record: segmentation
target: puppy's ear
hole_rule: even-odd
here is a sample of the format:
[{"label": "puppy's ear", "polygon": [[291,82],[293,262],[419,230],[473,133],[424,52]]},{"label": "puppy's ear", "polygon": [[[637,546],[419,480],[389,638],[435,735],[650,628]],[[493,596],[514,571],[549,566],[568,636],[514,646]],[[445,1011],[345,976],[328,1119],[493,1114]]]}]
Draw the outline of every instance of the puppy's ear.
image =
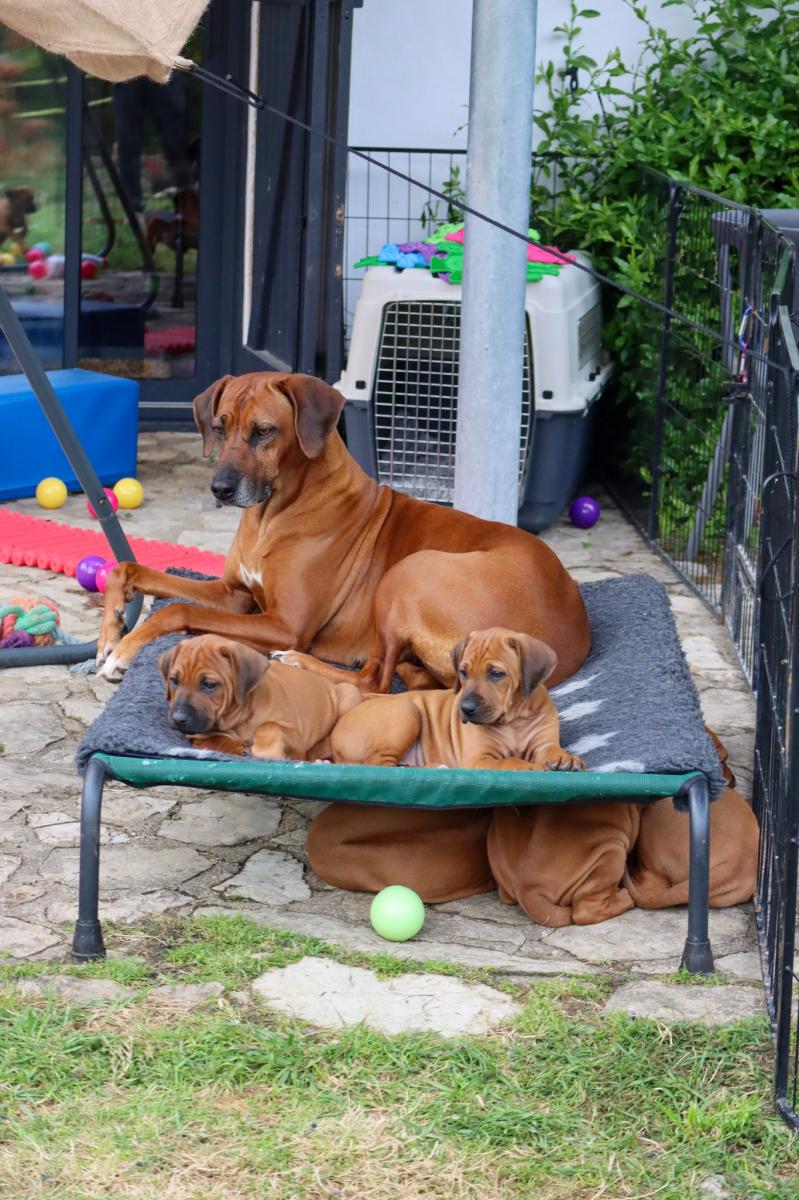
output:
[{"label": "puppy's ear", "polygon": [[207,458],[211,452],[217,440],[217,436],[212,428],[212,423],[216,413],[219,401],[226,385],[233,376],[227,375],[214,383],[194,399],[193,406],[195,423],[203,439],[203,457]]},{"label": "puppy's ear", "polygon": [[175,659],[177,655],[180,643],[178,643],[170,649],[164,652],[159,658],[157,664],[159,670],[165,682],[168,683]]},{"label": "puppy's ear", "polygon": [[462,684],[459,675],[459,670],[462,656],[468,640],[468,636],[461,639],[454,647],[452,651],[452,663],[455,674],[454,691],[456,693],[460,691]]},{"label": "puppy's ear", "polygon": [[521,667],[521,688],[523,698],[528,698],[534,689],[545,681],[557,667],[558,658],[553,649],[538,639],[524,635],[518,635],[512,639],[512,644],[518,653]]},{"label": "puppy's ear", "polygon": [[277,385],[294,406],[295,431],[300,448],[307,458],[312,459],[319,457],[329,436],[333,432],[344,404],[344,397],[324,381],[308,375],[293,374],[285,376]]},{"label": "puppy's ear", "polygon": [[270,664],[268,659],[263,655],[249,647],[233,643],[220,649],[219,653],[231,663],[234,675],[234,695],[237,703],[242,703],[248,694],[260,683]]}]

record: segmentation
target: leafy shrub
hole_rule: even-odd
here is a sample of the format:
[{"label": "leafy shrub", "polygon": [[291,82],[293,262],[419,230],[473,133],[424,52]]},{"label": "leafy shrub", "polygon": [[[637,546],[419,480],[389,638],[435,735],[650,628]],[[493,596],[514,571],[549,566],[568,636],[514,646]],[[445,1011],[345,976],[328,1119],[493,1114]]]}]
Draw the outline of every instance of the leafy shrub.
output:
[{"label": "leafy shrub", "polygon": [[[642,175],[642,162],[671,176],[756,207],[799,206],[799,132],[794,107],[799,71],[794,64],[799,36],[798,0],[666,0],[666,6],[689,9],[694,27],[688,36],[676,36],[659,27],[639,0],[626,1],[640,28],[640,60],[629,64],[615,48],[599,64],[586,50],[591,22],[601,15],[572,1],[568,20],[555,31],[563,38],[563,66],[547,63],[538,78],[547,100],[534,116],[539,135],[532,193],[533,222],[545,232],[545,241],[588,249],[600,270],[652,298],[662,301],[666,224],[665,192]],[[702,337],[683,331],[673,340],[668,399],[678,417],[668,416],[665,430],[663,503],[667,526],[686,530],[697,502],[723,416],[724,374]],[[618,364],[617,427],[622,437],[616,465],[649,485],[660,315],[628,297],[607,290],[605,342]],[[678,278],[673,306],[704,325],[719,328],[718,294],[712,289],[713,263],[692,261],[693,247]],[[705,220],[704,252],[712,259],[713,242],[707,231],[710,208],[693,214],[697,224]]]}]

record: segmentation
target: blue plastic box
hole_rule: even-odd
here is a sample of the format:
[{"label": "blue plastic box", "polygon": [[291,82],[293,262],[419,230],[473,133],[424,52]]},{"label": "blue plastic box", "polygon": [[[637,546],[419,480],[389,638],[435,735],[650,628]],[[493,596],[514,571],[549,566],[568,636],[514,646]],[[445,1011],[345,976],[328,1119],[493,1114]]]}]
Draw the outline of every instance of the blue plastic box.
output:
[{"label": "blue plastic box", "polygon": [[[136,475],[139,385],[135,381],[79,369],[48,371],[48,376],[102,484],[112,484],[122,477]],[[80,485],[24,375],[0,377],[0,500],[32,496],[40,480],[51,475],[62,479],[70,491],[80,490]]]}]

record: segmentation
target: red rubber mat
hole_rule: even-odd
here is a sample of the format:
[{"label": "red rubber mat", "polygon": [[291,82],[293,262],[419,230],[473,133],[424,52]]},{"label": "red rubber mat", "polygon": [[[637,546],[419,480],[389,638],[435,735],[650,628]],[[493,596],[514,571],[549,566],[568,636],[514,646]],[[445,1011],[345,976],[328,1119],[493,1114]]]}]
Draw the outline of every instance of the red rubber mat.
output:
[{"label": "red rubber mat", "polygon": [[[113,554],[103,534],[98,531],[82,529],[0,508],[0,563],[10,563],[17,566],[33,567],[73,576],[78,562],[89,553],[112,559]],[[160,570],[170,567],[180,567],[215,576],[221,575],[226,555],[175,544],[130,536],[129,542],[138,562]]]},{"label": "red rubber mat", "polygon": [[173,354],[189,353],[195,349],[196,341],[196,331],[194,326],[180,326],[156,330],[146,329],[144,339],[145,354],[154,354],[158,353]]}]

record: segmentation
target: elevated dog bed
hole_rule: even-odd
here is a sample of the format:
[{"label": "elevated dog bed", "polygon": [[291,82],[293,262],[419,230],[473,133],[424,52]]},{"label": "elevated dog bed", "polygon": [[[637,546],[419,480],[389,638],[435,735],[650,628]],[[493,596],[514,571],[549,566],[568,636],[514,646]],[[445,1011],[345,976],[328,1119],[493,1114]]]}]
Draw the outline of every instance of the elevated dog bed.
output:
[{"label": "elevated dog bed", "polygon": [[640,575],[587,584],[582,589],[592,634],[592,651],[579,673],[551,692],[561,716],[561,743],[585,760],[588,770],[576,773],[391,768],[244,759],[197,750],[169,724],[164,685],[156,666],[159,655],[178,640],[174,635],[160,639],[141,650],[103,714],[92,724],[78,750],[78,767],[85,775],[82,812],[80,910],[73,948],[75,958],[86,959],[104,953],[97,909],[101,796],[105,778],[113,778],[139,788],[166,784],[337,801],[431,808],[618,801],[647,803],[668,795],[689,809],[691,834],[691,889],[688,938],[682,962],[693,972],[713,970],[707,931],[708,867],[708,803],[726,786],[717,754],[705,731],[698,697],[679,643],[665,588],[648,576]]}]

